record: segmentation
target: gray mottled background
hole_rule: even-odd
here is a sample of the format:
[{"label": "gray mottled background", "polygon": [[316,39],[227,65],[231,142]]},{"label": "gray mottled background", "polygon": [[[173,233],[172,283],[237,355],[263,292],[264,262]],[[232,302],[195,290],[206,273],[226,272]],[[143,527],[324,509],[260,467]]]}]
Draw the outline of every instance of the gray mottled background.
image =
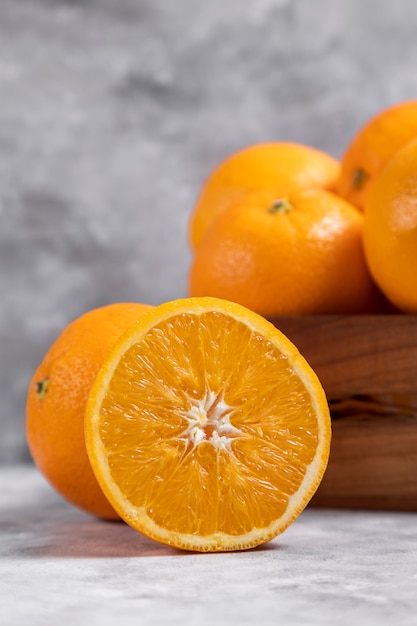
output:
[{"label": "gray mottled background", "polygon": [[190,257],[186,233],[188,216],[202,181],[213,166],[231,152],[247,144],[267,140],[292,140],[310,144],[339,157],[353,133],[373,114],[396,101],[417,97],[417,3],[413,0],[209,0],[0,0],[0,407],[0,463],[29,459],[24,432],[24,406],[29,377],[54,338],[68,322],[90,308],[114,301],[132,300],[156,303],[185,295]]}]

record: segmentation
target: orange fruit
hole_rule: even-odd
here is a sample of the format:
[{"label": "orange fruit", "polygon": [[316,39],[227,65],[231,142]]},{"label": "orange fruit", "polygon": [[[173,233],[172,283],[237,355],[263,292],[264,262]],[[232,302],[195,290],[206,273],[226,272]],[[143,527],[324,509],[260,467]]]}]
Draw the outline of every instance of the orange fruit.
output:
[{"label": "orange fruit", "polygon": [[337,184],[337,192],[357,207],[363,210],[373,181],[396,152],[417,136],[417,100],[413,100],[399,103],[381,111],[361,128],[350,143],[341,159],[341,168],[340,177]]},{"label": "orange fruit", "polygon": [[329,412],[324,392],[316,375],[292,343],[267,320],[239,305],[212,298],[188,298],[159,305],[128,330],[107,357],[91,390],[86,413],[86,441],[90,461],[102,489],[118,514],[130,525],[149,537],[177,548],[201,551],[218,551],[250,548],[272,539],[292,522],[306,505],[320,482],[328,460],[331,431]]},{"label": "orange fruit", "polygon": [[370,192],[365,206],[364,223],[364,242],[366,258],[372,275],[382,291],[393,304],[404,312],[417,313],[417,139],[415,139],[396,154],[375,181]]},{"label": "orange fruit", "polygon": [[251,194],[219,215],[206,234],[192,260],[189,277],[189,296],[213,296],[237,302],[269,318],[288,315],[359,313],[375,311],[379,303],[379,293],[372,280],[366,264],[362,242],[363,215],[354,207],[333,193],[322,190],[301,190],[292,192],[288,197],[277,198],[270,192]]},{"label": "orange fruit", "polygon": [[151,307],[135,303],[116,303],[92,310],[84,314],[67,326],[52,345],[35,371],[29,385],[26,412],[26,424],[27,440],[32,457],[38,468],[56,490],[71,503],[88,512],[104,518],[114,519],[118,517],[100,489],[90,465],[86,451],[84,431],[84,414],[90,388],[108,351],[128,326]]},{"label": "orange fruit", "polygon": [[248,192],[264,189],[272,189],[280,195],[286,195],[295,188],[320,188],[333,189],[339,175],[339,163],[331,156],[317,149],[300,144],[281,142],[271,142],[251,145],[233,154],[223,161],[210,175],[204,183],[191,215],[189,223],[189,238],[192,249],[197,249],[204,234],[217,215],[227,207],[246,196]]}]

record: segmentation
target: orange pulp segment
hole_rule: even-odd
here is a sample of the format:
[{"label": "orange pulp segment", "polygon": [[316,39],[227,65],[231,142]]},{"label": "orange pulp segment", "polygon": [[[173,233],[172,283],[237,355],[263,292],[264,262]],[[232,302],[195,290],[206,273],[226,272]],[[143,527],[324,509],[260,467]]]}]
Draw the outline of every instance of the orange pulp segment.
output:
[{"label": "orange pulp segment", "polygon": [[146,314],[121,338],[100,371],[90,396],[86,416],[86,441],[91,464],[103,491],[122,519],[142,533],[160,542],[183,549],[206,551],[247,549],[268,541],[287,528],[304,508],[319,485],[328,460],[330,441],[330,418],[325,394],[316,375],[292,343],[276,328],[262,317],[237,304],[209,297],[183,299],[161,305]]}]

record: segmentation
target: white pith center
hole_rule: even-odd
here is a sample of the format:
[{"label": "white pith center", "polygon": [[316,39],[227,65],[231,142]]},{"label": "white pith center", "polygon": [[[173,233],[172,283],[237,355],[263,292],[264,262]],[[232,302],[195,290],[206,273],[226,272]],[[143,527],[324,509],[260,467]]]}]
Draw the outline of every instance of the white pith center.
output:
[{"label": "white pith center", "polygon": [[203,398],[197,401],[193,401],[191,407],[187,412],[183,414],[188,423],[187,428],[183,431],[182,435],[189,445],[195,447],[205,441],[210,443],[218,450],[226,450],[232,453],[231,446],[231,442],[243,432],[231,424],[230,417],[233,408],[226,404],[223,399],[211,391],[208,390]]}]

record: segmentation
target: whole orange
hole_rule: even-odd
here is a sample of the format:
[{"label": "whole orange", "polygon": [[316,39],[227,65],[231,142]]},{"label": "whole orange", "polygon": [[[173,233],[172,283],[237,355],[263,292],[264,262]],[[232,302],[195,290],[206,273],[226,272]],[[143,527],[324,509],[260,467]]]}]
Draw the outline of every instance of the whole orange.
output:
[{"label": "whole orange", "polygon": [[109,351],[127,328],[152,307],[137,303],[116,303],[89,311],[68,325],[54,342],[35,371],[29,385],[26,412],[26,424],[27,440],[32,457],[38,468],[56,490],[71,503],[90,513],[104,518],[117,519],[117,515],[105,497],[93,473],[87,455],[84,431],[84,414],[89,393],[97,374]]},{"label": "whole orange", "polygon": [[358,207],[363,210],[373,181],[396,152],[417,136],[417,100],[413,100],[399,103],[380,112],[363,126],[355,136],[342,156],[340,177],[337,184],[337,193]]},{"label": "whole orange", "polygon": [[417,313],[417,139],[415,139],[396,154],[375,181],[370,192],[365,206],[364,221],[364,243],[366,256],[370,270],[377,284],[390,301],[403,311]]},{"label": "whole orange", "polygon": [[214,296],[234,301],[268,317],[298,314],[362,313],[376,310],[379,305],[379,293],[371,278],[365,260],[362,242],[363,215],[354,207],[334,194],[323,190],[299,190],[284,198],[277,198],[268,192],[251,195],[225,210],[213,223],[200,244],[192,261],[189,278],[189,295],[194,296]]},{"label": "whole orange", "polygon": [[288,194],[295,188],[320,188],[333,189],[339,174],[339,163],[331,156],[317,149],[301,144],[282,142],[272,142],[251,145],[231,155],[216,167],[204,183],[191,215],[189,223],[189,238],[192,249],[197,249],[205,232],[215,217],[227,207],[246,196],[248,192],[263,189],[271,189],[282,194]]}]

